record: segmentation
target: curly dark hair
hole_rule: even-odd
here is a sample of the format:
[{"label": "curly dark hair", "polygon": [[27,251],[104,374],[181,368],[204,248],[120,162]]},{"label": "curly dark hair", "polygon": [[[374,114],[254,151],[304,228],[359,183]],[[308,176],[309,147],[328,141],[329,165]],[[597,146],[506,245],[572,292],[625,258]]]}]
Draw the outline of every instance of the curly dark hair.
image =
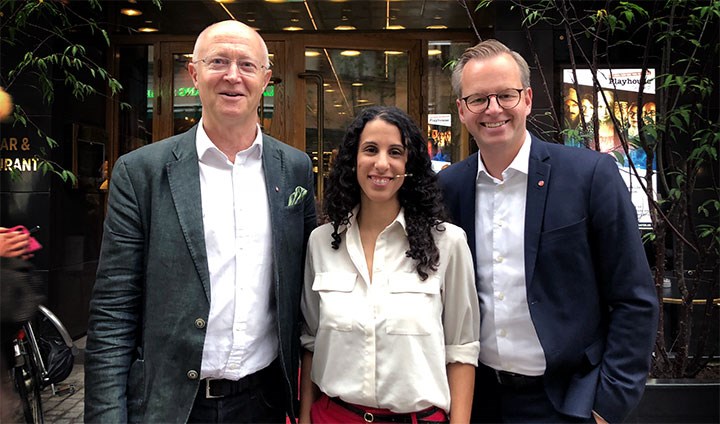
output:
[{"label": "curly dark hair", "polygon": [[361,133],[369,121],[380,119],[397,127],[402,135],[402,142],[408,154],[405,172],[413,175],[407,177],[398,192],[399,203],[404,209],[409,245],[406,255],[417,262],[416,270],[422,280],[427,279],[429,271],[437,271],[440,254],[432,235],[432,230],[445,231],[442,222],[447,220],[440,189],[437,183],[437,177],[432,168],[425,140],[417,126],[407,114],[397,107],[366,107],[354,120],[348,128],[329,176],[324,199],[324,211],[334,229],[331,244],[334,249],[338,249],[342,240],[338,233],[339,226],[348,224],[353,208],[360,203],[360,190],[355,169]]}]

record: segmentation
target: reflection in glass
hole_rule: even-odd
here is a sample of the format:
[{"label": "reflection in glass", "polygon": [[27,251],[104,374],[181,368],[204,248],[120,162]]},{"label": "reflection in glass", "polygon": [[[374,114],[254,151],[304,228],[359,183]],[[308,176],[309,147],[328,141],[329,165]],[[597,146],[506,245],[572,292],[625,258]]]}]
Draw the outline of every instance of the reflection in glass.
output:
[{"label": "reflection in glass", "polygon": [[427,106],[428,116],[428,152],[433,162],[433,169],[438,171],[462,158],[461,139],[462,125],[459,119],[455,102],[456,96],[452,91],[451,82],[452,67],[448,66],[450,61],[460,56],[471,44],[449,41],[428,41],[428,61],[429,65]]},{"label": "reflection in glass", "polygon": [[191,53],[173,54],[173,134],[178,134],[187,131],[198,122],[202,114],[200,98],[187,69],[187,64],[191,57]]},{"label": "reflection in glass", "polygon": [[[324,177],[326,178],[332,165],[333,151],[337,149],[344,136],[346,129],[358,111],[365,107],[378,105],[395,106],[407,111],[408,93],[408,52],[394,51],[392,55],[380,50],[354,50],[355,54],[348,57],[347,50],[308,48],[305,55],[305,67],[307,71],[320,73],[323,80],[324,109],[321,114],[324,127],[324,151],[321,156],[318,152],[318,114],[317,85],[306,82],[306,151],[313,160],[315,173],[319,157],[323,158]],[[321,52],[314,56],[308,52]]]},{"label": "reflection in glass", "polygon": [[118,64],[119,68],[118,78],[123,87],[119,94],[121,103],[119,115],[119,151],[120,155],[136,149],[152,142],[152,135],[153,115],[152,111],[153,81],[153,46],[142,46],[124,46],[118,48],[119,60]]}]

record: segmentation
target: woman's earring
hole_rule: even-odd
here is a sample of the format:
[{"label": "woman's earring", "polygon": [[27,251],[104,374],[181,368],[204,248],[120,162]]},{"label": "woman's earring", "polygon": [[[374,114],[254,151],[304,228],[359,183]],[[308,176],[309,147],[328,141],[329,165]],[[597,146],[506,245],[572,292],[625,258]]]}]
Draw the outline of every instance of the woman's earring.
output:
[{"label": "woman's earring", "polygon": [[354,165],[351,169],[352,172],[356,172],[356,168]]}]

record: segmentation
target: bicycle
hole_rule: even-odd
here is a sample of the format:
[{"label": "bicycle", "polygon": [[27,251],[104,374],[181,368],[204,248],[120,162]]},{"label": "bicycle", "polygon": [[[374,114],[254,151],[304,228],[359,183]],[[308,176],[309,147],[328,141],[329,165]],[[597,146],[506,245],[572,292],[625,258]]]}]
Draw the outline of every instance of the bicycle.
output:
[{"label": "bicycle", "polygon": [[[59,337],[60,342],[69,350],[73,358],[77,355],[77,348],[65,327],[56,315],[43,305],[38,306],[39,313],[35,320],[35,326],[32,319],[24,322],[16,337],[13,341],[13,349],[15,362],[12,371],[12,376],[23,407],[23,415],[26,423],[40,424],[44,422],[41,393],[44,388],[51,386],[53,394],[59,394],[55,385],[65,379],[72,369],[73,361],[69,362],[69,370],[65,362],[61,375],[52,375],[46,362],[50,355],[43,353],[38,340],[43,340],[43,337],[54,338]],[[36,327],[40,338],[36,335]]]}]

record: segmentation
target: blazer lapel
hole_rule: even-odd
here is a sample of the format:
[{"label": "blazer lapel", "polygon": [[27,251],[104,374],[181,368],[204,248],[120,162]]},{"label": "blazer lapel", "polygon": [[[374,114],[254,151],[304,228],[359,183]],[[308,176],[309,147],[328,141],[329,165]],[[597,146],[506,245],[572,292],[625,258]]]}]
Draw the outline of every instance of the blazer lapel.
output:
[{"label": "blazer lapel", "polygon": [[543,141],[533,136],[532,140],[529,164],[524,237],[526,287],[529,288],[532,281],[536,262],[545,211],[547,192],[550,182],[550,170],[549,155]]},{"label": "blazer lapel", "polygon": [[173,150],[174,160],[169,161],[166,165],[167,174],[171,193],[182,232],[207,297],[210,302],[210,289],[209,274],[204,234],[202,210],[198,159],[195,142],[196,126],[178,140]]},{"label": "blazer lapel", "polygon": [[466,162],[462,177],[458,179],[458,183],[467,184],[466,188],[462,190],[460,194],[459,205],[472,205],[472,207],[458,207],[459,217],[458,225],[465,230],[472,256],[474,265],[474,269],[477,269],[476,250],[476,221],[475,217],[477,204],[476,199],[476,182],[478,170],[478,154],[474,153]]},{"label": "blazer lapel", "polygon": [[[273,255],[277,252],[282,251],[281,247],[283,243],[283,229],[284,229],[282,213],[286,206],[283,202],[282,194],[289,192],[286,187],[285,160],[283,152],[277,148],[276,143],[281,143],[264,134],[263,136],[263,147],[262,162],[266,187],[266,191],[270,213],[270,222],[272,234],[273,250]],[[274,257],[273,264],[273,272],[275,282],[276,294],[279,289],[278,270],[278,260],[281,258]]]}]

